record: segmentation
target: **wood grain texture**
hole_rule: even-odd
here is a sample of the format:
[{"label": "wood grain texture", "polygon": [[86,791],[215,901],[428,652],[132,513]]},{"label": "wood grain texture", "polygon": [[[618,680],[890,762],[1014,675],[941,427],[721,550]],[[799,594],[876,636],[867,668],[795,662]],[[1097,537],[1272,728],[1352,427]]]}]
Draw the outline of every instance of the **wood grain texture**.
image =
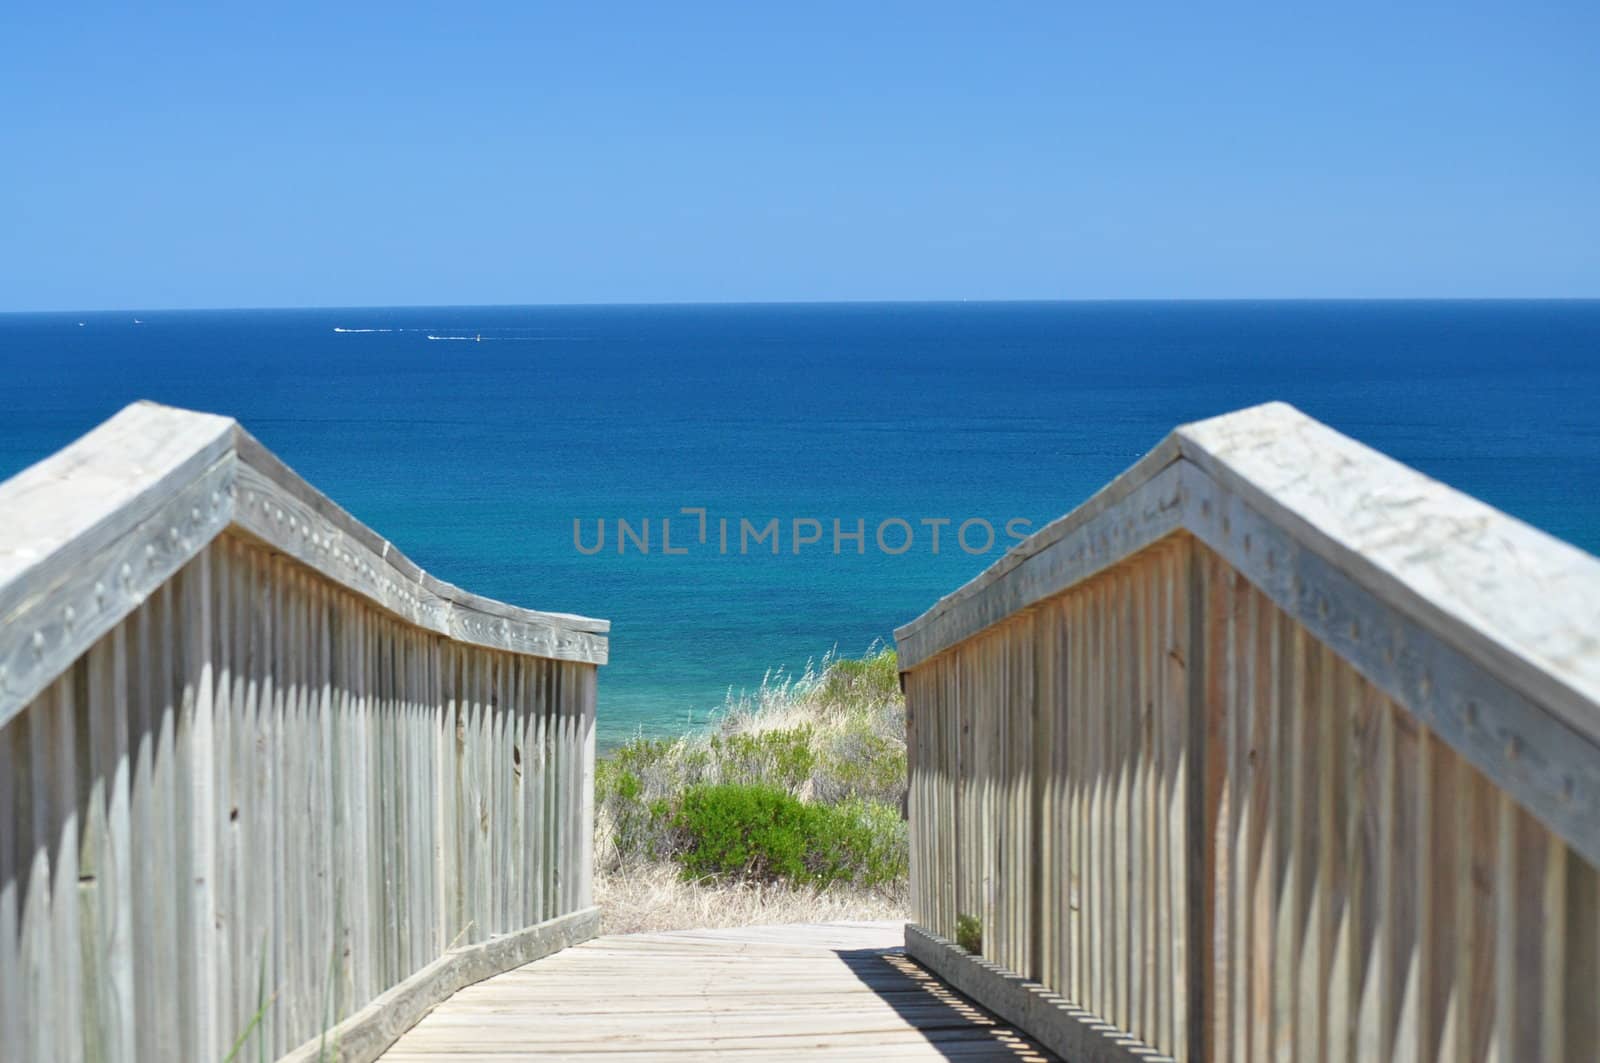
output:
[{"label": "wood grain texture", "polygon": [[1077,1063],[1163,1063],[1174,1058],[1123,1032],[1117,1025],[1072,1004],[1058,994],[1000,964],[972,955],[953,943],[916,925],[905,927],[906,953],[955,989],[981,1002],[1001,1019],[1015,1023],[1018,1030],[1025,1030],[1044,1048]]},{"label": "wood grain texture", "polygon": [[1081,1007],[1147,1040],[1187,1045],[1193,1012],[1187,966],[1196,949],[1189,854],[1198,830],[1188,822],[1189,689],[1191,541],[1180,538],[1149,550],[1149,566],[1123,566],[1097,575],[1071,591],[942,654],[907,673],[914,913],[929,932],[954,941],[968,919],[981,930],[981,959],[1032,977]]},{"label": "wood grain texture", "polygon": [[[241,1058],[275,1057],[314,1039],[424,968],[434,970],[434,995],[532,956],[519,942],[569,940],[569,917],[588,908],[589,851],[578,835],[591,825],[596,664],[605,660],[606,622],[506,607],[434,580],[276,461],[227,420],[139,403],[73,446],[0,487],[0,1012],[8,1061],[221,1059],[238,1042]],[[401,992],[379,1026],[392,1029],[419,997]],[[561,839],[526,855],[525,837]],[[528,763],[542,800],[526,802]],[[529,935],[530,925],[568,927]]]},{"label": "wood grain texture", "polygon": [[[0,813],[0,1003],[23,1060],[221,1058],[242,1035],[246,1054],[277,1056],[327,1029],[459,946],[520,963],[510,945],[527,927],[587,909],[590,850],[578,840],[592,798],[595,665],[490,651],[419,630],[258,540],[228,532],[212,541],[0,730]],[[562,740],[535,754],[520,720],[557,719]],[[521,787],[532,762],[550,799],[528,809]],[[529,861],[518,849],[524,836],[559,838]],[[458,957],[433,981],[486,967]],[[517,677],[558,675],[563,681],[523,682]]]},{"label": "wood grain texture", "polygon": [[[1086,504],[1019,545],[994,565],[897,632],[903,669],[911,670],[932,656],[1117,564],[1177,528],[1191,531],[1395,697],[1429,722],[1441,736],[1591,860],[1600,860],[1600,598],[1600,561],[1333,432],[1283,404],[1269,404],[1182,428]],[[1469,728],[1460,718],[1470,709],[1479,721]],[[1330,606],[1345,613],[1325,623]]]},{"label": "wood grain texture", "polygon": [[[982,924],[982,961],[1033,974],[1049,992],[1132,1038],[1179,1059],[1593,1059],[1600,865],[1600,563],[1275,404],[1183,428],[1089,504],[1028,542],[899,632],[907,704],[914,915],[934,933],[953,938],[964,916]],[[1001,877],[992,852],[1017,849],[1038,859],[1030,875]],[[1012,691],[1031,691],[1031,715],[1018,727]],[[992,800],[1019,787],[1035,795],[1031,806]]]},{"label": "wood grain texture", "polygon": [[363,1063],[376,1059],[429,1012],[464,987],[523,966],[595,937],[599,926],[599,909],[586,908],[472,945],[444,950],[439,956],[332,1027],[279,1057],[280,1063],[323,1063],[330,1060]]},{"label": "wood grain texture", "polygon": [[1549,710],[1591,740],[1600,739],[1600,559],[1458,492],[1338,433],[1285,404],[1276,403],[1182,427],[1174,433],[1183,456],[1222,488],[1236,493],[1260,515],[1400,613],[1411,617],[1526,697]]},{"label": "wood grain texture", "polygon": [[294,473],[231,419],[139,401],[67,447],[0,484],[0,726],[9,719],[226,528],[247,532],[411,624],[463,643],[524,654],[605,664],[609,621],[525,609],[475,595],[424,572],[403,553]]},{"label": "wood grain texture", "polygon": [[[229,523],[234,466],[220,419],[198,414],[199,422],[168,418],[166,409],[141,405],[130,408],[61,453],[0,484],[0,727],[18,712],[215,537]],[[139,445],[146,420],[157,420],[154,435],[172,446]],[[131,467],[124,457],[130,450],[136,459]]]},{"label": "wood grain texture", "polygon": [[[912,850],[919,862],[912,904],[935,935],[954,935],[964,914],[982,922],[982,961],[1009,972],[1032,960],[1042,989],[1126,1039],[1180,1059],[1582,1059],[1596,1051],[1593,979],[1600,951],[1592,898],[1600,897],[1600,871],[1436,732],[1219,555],[1192,538],[1176,537],[928,661],[905,676],[911,731]],[[1042,864],[1033,876],[1003,875],[991,852],[1023,833]],[[1004,791],[1041,769],[1059,777],[1030,783],[1043,798],[1034,811],[969,796]],[[1010,758],[995,744],[1039,742],[1050,718],[1062,755]],[[1017,731],[1007,708],[1016,690],[1036,699],[1028,733]],[[944,878],[938,859],[950,860],[958,888],[954,905],[926,893]],[[951,749],[918,739],[938,726],[973,736]],[[967,797],[947,819],[921,814],[964,786]],[[970,992],[992,1007],[1007,987],[981,978]],[[1027,950],[1039,941],[1057,941],[1065,961],[1042,962]],[[1035,888],[1046,894],[1027,909],[1043,926],[1015,919]],[[1330,607],[1322,624],[1344,624],[1348,614]],[[1164,816],[1141,808],[1153,790]]]},{"label": "wood grain texture", "polygon": [[937,653],[1038,602],[1104,570],[1181,527],[1182,507],[1175,442],[1166,441],[1078,508],[1016,545],[982,573],[895,632],[902,670],[909,670]]},{"label": "wood grain texture", "polygon": [[1006,1022],[974,1006],[904,955],[901,923],[845,923],[695,931],[603,937],[459,991],[396,1041],[383,1058],[391,1063],[509,1059],[719,1059],[772,1061],[797,1059],[1045,1061],[1056,1058]]}]

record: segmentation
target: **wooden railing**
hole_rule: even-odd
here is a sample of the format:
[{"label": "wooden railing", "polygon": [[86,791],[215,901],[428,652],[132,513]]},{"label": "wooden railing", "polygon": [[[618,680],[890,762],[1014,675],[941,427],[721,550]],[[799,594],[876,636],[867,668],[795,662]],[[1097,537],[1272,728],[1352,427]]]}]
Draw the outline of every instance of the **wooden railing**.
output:
[{"label": "wooden railing", "polygon": [[607,658],[607,622],[513,608],[440,583],[304,482],[228,419],[140,403],[0,488],[0,1053],[6,1060],[211,1060],[293,1056],[370,1059],[434,1003],[462,985],[595,933],[590,882],[596,669]]},{"label": "wooden railing", "polygon": [[1600,1047],[1600,561],[1401,466],[1282,405],[1264,406],[1182,428],[1082,507],[1043,530],[897,634],[908,704],[914,953],[1075,1060],[1173,1057],[1182,1060],[1596,1060]]}]

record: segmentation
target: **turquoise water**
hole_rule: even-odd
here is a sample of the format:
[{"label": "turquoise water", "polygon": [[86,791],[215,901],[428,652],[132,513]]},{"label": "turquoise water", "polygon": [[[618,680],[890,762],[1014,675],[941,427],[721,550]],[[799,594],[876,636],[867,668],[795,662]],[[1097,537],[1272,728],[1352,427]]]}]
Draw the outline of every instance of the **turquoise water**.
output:
[{"label": "turquoise water", "polygon": [[[796,668],[833,647],[856,654],[991,562],[1009,543],[1008,520],[1038,525],[1067,511],[1157,442],[1174,425],[1269,399],[1285,399],[1349,434],[1595,553],[1600,545],[1600,302],[887,304],[744,306],[378,309],[0,315],[0,476],[38,460],[137,397],[233,415],[315,484],[444,579],[510,602],[613,619],[613,662],[601,677],[601,736],[679,731],[776,665]],[[740,552],[741,519],[757,532],[779,520],[780,553],[765,539]],[[617,553],[619,517],[639,536],[650,519],[650,554],[629,537]],[[832,520],[865,539],[833,542]],[[699,543],[699,518],[682,507],[707,510],[707,542]],[[663,554],[661,519],[671,518],[672,549]],[[718,518],[729,519],[729,550],[721,551]]]}]

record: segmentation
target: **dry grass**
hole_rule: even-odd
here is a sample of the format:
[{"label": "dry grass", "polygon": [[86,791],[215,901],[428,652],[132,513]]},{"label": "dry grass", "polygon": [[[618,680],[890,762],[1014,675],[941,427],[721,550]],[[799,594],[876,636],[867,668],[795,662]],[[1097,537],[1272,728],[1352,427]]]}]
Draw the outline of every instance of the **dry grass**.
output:
[{"label": "dry grass", "polygon": [[835,887],[820,891],[780,884],[762,885],[728,882],[684,881],[676,864],[657,862],[603,871],[595,879],[595,898],[602,911],[602,932],[609,934],[704,928],[857,920],[895,920],[907,918],[905,898],[896,890],[887,892]]}]

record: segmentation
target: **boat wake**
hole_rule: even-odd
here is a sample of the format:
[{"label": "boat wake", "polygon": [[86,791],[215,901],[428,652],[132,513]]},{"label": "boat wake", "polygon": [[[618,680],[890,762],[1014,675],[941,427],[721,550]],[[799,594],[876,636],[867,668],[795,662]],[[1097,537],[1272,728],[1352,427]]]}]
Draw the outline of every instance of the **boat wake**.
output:
[{"label": "boat wake", "polygon": [[553,341],[570,342],[587,340],[588,336],[562,335],[527,335],[527,333],[544,333],[550,330],[546,327],[524,326],[501,326],[478,329],[453,331],[434,328],[400,327],[381,327],[359,328],[336,326],[332,330],[338,334],[424,333],[427,340],[434,341],[497,342],[505,341],[518,342],[532,342]]},{"label": "boat wake", "polygon": [[585,340],[589,337],[567,336],[500,336],[478,333],[470,334],[429,334],[426,338],[432,341],[500,342],[569,342]]}]

